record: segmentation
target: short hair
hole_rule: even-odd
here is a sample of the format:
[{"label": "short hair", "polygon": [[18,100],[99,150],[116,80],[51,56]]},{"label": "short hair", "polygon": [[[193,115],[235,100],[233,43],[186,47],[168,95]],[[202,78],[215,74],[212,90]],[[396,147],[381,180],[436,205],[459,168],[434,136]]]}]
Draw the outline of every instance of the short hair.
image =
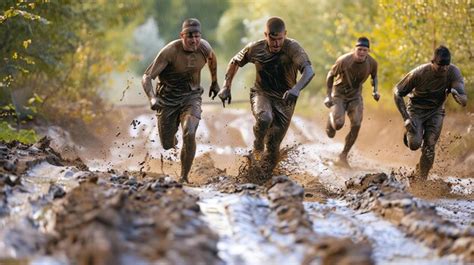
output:
[{"label": "short hair", "polygon": [[355,47],[361,46],[365,47],[370,48],[370,42],[368,38],[364,36],[360,37],[359,37],[357,41],[355,46],[357,46]]},{"label": "short hair", "polygon": [[442,65],[449,65],[451,60],[451,55],[449,50],[446,46],[442,45],[441,45],[435,49],[433,54],[432,63],[436,63]]},{"label": "short hair", "polygon": [[182,25],[182,33],[186,33],[201,32],[201,24],[199,20],[195,18],[189,18],[185,20],[184,21]]},{"label": "short hair", "polygon": [[268,19],[266,23],[266,32],[271,35],[276,35],[286,30],[284,21],[281,18],[277,17],[272,17]]}]

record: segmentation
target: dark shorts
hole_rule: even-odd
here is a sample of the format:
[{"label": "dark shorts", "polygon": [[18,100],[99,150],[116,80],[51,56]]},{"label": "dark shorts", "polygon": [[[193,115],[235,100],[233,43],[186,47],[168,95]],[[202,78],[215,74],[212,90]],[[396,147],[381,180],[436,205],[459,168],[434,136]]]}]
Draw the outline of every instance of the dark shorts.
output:
[{"label": "dark shorts", "polygon": [[183,101],[180,105],[172,107],[168,106],[164,106],[160,107],[157,111],[157,122],[160,139],[162,144],[165,148],[171,144],[175,142],[175,136],[179,128],[179,124],[185,120],[186,116],[192,116],[201,119],[201,115],[202,111],[201,109],[202,101],[201,97],[194,97]]},{"label": "dark shorts", "polygon": [[410,146],[416,147],[412,149],[416,149],[420,147],[423,142],[423,146],[435,146],[438,140],[442,130],[442,126],[445,114],[445,112],[442,108],[433,112],[427,114],[413,111],[409,111],[410,116],[411,120],[415,122],[416,126],[412,130],[408,130],[407,135],[407,139]]}]

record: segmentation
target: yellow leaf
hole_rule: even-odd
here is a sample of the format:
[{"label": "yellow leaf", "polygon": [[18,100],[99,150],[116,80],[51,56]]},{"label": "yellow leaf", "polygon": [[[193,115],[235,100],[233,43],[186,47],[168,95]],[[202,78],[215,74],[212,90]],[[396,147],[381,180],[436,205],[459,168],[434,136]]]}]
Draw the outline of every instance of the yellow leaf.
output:
[{"label": "yellow leaf", "polygon": [[23,45],[25,49],[27,49],[29,45],[30,43],[31,45],[31,39],[29,39],[24,41],[23,40]]},{"label": "yellow leaf", "polygon": [[14,52],[12,57],[13,59],[17,59],[18,57],[18,56],[17,52]]}]

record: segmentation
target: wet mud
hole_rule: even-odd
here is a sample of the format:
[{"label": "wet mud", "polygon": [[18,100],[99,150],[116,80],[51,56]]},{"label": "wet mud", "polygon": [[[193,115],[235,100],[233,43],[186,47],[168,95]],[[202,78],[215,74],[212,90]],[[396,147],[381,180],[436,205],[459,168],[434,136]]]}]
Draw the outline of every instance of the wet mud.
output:
[{"label": "wet mud", "polygon": [[434,206],[428,202],[417,199],[407,192],[405,186],[395,179],[394,175],[386,175],[384,172],[379,174],[368,174],[358,179],[349,181],[347,184],[348,192],[342,197],[346,200],[349,201],[354,209],[371,211],[376,213],[400,227],[409,235],[414,237],[421,241],[429,247],[437,250],[440,255],[456,254],[462,256],[466,262],[474,262],[474,229],[472,227],[460,227],[454,223],[442,218],[436,211]]},{"label": "wet mud", "polygon": [[278,165],[270,174],[264,170],[260,160],[247,149],[252,143],[252,120],[246,112],[238,111],[220,115],[212,111],[213,119],[201,121],[197,136],[197,153],[189,178],[191,183],[184,186],[176,182],[180,168],[179,148],[165,151],[159,145],[154,118],[135,110],[134,116],[126,118],[104,145],[109,149],[77,152],[86,163],[68,153],[67,159],[53,149],[47,137],[34,145],[0,142],[0,263],[49,264],[306,264],[441,264],[474,262],[474,210],[471,179],[465,176],[447,178],[432,176],[426,181],[416,181],[406,169],[396,173],[389,167],[367,159],[355,150],[350,158],[353,169],[337,168],[332,162],[343,145],[327,139],[320,128],[296,116],[284,143]]}]

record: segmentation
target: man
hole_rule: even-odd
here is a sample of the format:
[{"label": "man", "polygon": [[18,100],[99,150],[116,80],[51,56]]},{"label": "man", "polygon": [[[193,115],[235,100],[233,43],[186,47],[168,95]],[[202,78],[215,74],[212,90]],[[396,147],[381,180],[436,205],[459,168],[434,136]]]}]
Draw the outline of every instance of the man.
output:
[{"label": "man", "polygon": [[344,126],[346,111],[351,124],[350,133],[346,136],[344,148],[339,157],[338,164],[345,167],[350,167],[347,158],[349,152],[356,140],[360,129],[363,116],[363,101],[361,93],[363,84],[370,75],[372,79],[373,92],[372,95],[377,102],[380,98],[378,91],[377,68],[377,62],[369,55],[370,43],[366,37],[360,37],[357,41],[354,51],[340,56],[332,67],[327,76],[327,96],[324,103],[330,110],[329,118],[327,123],[326,130],[328,137],[333,138],[338,130]]},{"label": "man", "polygon": [[[201,37],[201,26],[199,21],[193,17],[183,22],[180,38],[169,43],[160,51],[154,61],[146,70],[142,79],[142,85],[150,101],[151,109],[157,111],[158,129],[162,146],[165,150],[175,147],[177,143],[176,135],[179,125],[181,124],[183,135],[183,145],[180,156],[181,160],[181,169],[180,182],[188,182],[188,175],[195,155],[196,147],[195,135],[201,116],[201,106],[203,89],[200,85],[200,76],[201,70],[208,62],[212,80],[209,95],[213,100],[219,90],[216,73],[217,69],[217,62],[216,57],[209,43]],[[156,93],[153,89],[151,80],[159,77]]]},{"label": "man", "polygon": [[[416,175],[422,180],[426,179],[434,161],[435,151],[435,146],[441,132],[443,120],[445,114],[444,107],[444,103],[448,95],[452,94],[455,101],[462,106],[466,106],[467,100],[467,96],[464,90],[464,82],[459,68],[450,63],[451,59],[450,51],[444,46],[440,46],[435,49],[431,63],[424,64],[417,67],[407,74],[394,88],[394,96],[395,102],[402,116],[406,130],[404,137],[404,143],[412,150],[416,150],[422,147],[422,152],[420,160],[417,166]],[[403,97],[408,96],[408,106],[406,106]]]},{"label": "man", "polygon": [[[256,158],[261,158],[262,166],[265,172],[270,174],[276,165],[279,157],[280,145],[290,124],[296,102],[301,90],[310,82],[314,74],[309,58],[304,50],[297,41],[286,37],[287,33],[284,21],[278,17],[271,17],[266,23],[264,39],[250,43],[232,58],[229,63],[225,76],[225,81],[223,87],[218,94],[224,105],[226,100],[231,104],[231,89],[232,81],[239,68],[250,62],[256,65],[256,79],[255,84],[250,93],[251,110],[256,120],[253,130],[255,137],[253,152]],[[302,75],[300,80],[296,82],[298,70]]]}]

